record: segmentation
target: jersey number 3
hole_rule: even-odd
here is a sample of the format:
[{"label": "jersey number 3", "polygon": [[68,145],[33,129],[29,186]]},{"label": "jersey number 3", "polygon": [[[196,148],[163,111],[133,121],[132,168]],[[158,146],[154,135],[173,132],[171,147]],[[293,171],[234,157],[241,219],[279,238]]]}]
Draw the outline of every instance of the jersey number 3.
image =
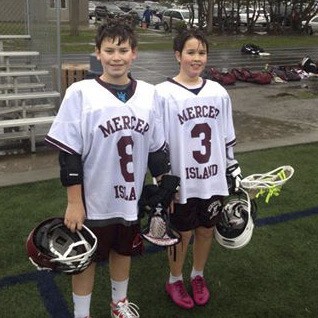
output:
[{"label": "jersey number 3", "polygon": [[[196,124],[191,131],[191,137],[194,138],[201,138],[201,145],[205,148],[205,152],[197,151],[193,151],[193,157],[198,163],[203,164],[208,162],[210,158],[211,154],[211,134],[212,136],[211,128],[207,123],[203,123],[201,124]],[[202,139],[201,134],[203,134],[203,138]]]}]

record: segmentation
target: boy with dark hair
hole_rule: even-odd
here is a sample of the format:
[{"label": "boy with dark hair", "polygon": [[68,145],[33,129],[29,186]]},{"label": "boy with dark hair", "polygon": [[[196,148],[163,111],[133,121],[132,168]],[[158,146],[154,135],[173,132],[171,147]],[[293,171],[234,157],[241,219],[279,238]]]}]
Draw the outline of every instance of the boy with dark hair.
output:
[{"label": "boy with dark hair", "polygon": [[[173,45],[176,59],[180,67],[179,73],[173,78],[169,78],[163,83],[156,85],[156,91],[160,110],[162,114],[166,140],[170,147],[171,174],[180,177],[180,189],[170,219],[172,226],[181,233],[181,241],[176,247],[176,253],[168,253],[170,275],[165,287],[167,293],[174,303],[185,309],[189,309],[197,305],[204,305],[210,300],[210,292],[204,277],[204,270],[212,244],[214,226],[219,222],[222,208],[222,199],[229,194],[227,178],[232,181],[233,191],[237,190],[240,177],[240,168],[232,153],[236,140],[233,124],[231,99],[225,89],[218,83],[204,79],[200,76],[206,65],[208,52],[208,42],[202,33],[198,30],[186,30],[175,37]],[[192,236],[194,236],[193,249],[193,264],[191,276],[192,297],[187,291],[183,282],[183,268],[189,243]]]},{"label": "boy with dark hair", "polygon": [[97,253],[93,263],[82,273],[72,276],[72,282],[74,309],[74,318],[89,317],[91,297],[93,289],[96,262],[108,260],[111,285],[111,318],[130,318],[139,317],[137,306],[128,301],[127,294],[132,251],[134,239],[139,232],[138,211],[138,201],[142,191],[144,179],[147,171],[148,155],[155,167],[149,167],[150,171],[155,171],[154,177],[159,177],[170,170],[162,126],[155,106],[154,93],[154,86],[143,81],[135,80],[129,76],[129,69],[137,54],[137,40],[133,29],[119,20],[112,20],[98,28],[96,39],[96,54],[103,67],[102,75],[94,79],[89,79],[74,83],[67,90],[56,118],[45,140],[60,150],[60,173],[62,184],[67,187],[68,202],[65,214],[65,225],[73,231],[82,229],[83,223],[92,230],[98,239]]}]

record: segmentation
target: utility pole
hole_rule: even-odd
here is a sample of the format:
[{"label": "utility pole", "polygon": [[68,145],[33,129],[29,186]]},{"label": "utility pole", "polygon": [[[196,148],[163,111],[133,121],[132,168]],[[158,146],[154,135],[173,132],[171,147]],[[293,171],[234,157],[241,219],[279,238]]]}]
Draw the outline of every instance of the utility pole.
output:
[{"label": "utility pole", "polygon": [[79,0],[69,0],[69,15],[70,31],[70,35],[73,36],[78,36],[79,34]]}]

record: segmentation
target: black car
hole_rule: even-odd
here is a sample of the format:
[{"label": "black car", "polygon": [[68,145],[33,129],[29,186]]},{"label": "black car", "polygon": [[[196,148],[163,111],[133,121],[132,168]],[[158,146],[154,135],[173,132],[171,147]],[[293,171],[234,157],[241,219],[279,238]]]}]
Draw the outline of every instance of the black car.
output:
[{"label": "black car", "polygon": [[118,6],[108,3],[110,4],[104,5],[99,5],[95,7],[95,14],[96,20],[100,20],[104,18],[111,18],[117,16],[121,16],[125,14],[125,12],[121,10]]}]

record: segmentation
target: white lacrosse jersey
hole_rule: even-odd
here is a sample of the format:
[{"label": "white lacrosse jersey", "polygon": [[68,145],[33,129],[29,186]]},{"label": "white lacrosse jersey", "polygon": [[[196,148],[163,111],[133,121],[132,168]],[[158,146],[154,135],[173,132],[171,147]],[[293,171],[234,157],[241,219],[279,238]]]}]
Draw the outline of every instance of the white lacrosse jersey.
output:
[{"label": "white lacrosse jersey", "polygon": [[171,79],[156,85],[156,95],[161,113],[165,132],[166,141],[170,147],[171,174],[179,176],[181,179],[179,194],[180,196],[179,203],[185,204],[188,198],[197,198],[208,199],[214,195],[228,195],[228,188],[226,178],[226,147],[230,147],[234,145],[236,140],[232,116],[232,107],[230,98],[226,90],[219,84],[210,80],[203,80],[203,84],[198,94],[195,94],[185,87]]},{"label": "white lacrosse jersey", "polygon": [[84,179],[83,183],[87,220],[98,220],[121,219],[128,221],[136,221],[138,212],[137,203],[142,191],[144,180],[147,170],[148,153],[159,150],[164,144],[164,137],[163,128],[156,108],[154,96],[154,86],[145,82],[132,80],[134,87],[132,95],[125,103],[116,97],[98,79],[87,79],[73,84],[68,88],[57,115],[45,139],[51,144],[59,149],[68,153],[81,155],[83,166]]}]

